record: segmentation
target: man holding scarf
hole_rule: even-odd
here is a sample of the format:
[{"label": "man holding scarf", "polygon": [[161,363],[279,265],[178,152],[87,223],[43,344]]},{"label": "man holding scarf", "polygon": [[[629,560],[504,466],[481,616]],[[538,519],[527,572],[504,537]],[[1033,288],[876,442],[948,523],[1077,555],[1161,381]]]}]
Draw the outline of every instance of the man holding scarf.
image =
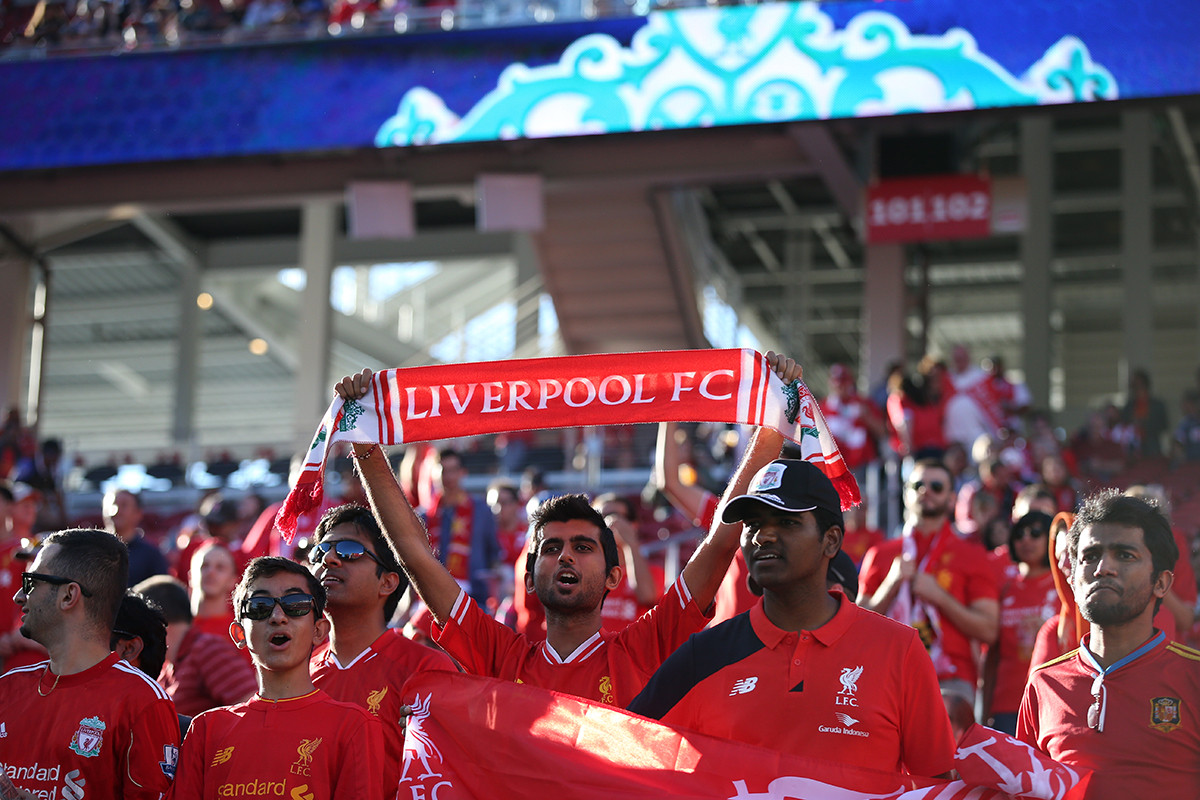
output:
[{"label": "man holding scarf", "polygon": [[[716,524],[656,608],[617,634],[602,630],[602,598],[623,580],[611,531],[583,498],[569,497],[547,501],[534,517],[535,537],[526,578],[526,591],[536,591],[547,612],[547,641],[533,642],[481,613],[430,550],[428,539],[397,483],[386,458],[377,445],[355,443],[353,452],[375,515],[400,556],[400,562],[435,619],[435,638],[468,672],[517,681],[623,707],[640,691],[653,672],[689,635],[703,628],[709,617],[708,610],[738,546],[739,526]],[[754,473],[778,456],[784,439],[776,430],[759,428],[726,492],[729,497],[744,494]],[[343,379],[336,388],[341,397],[353,401],[367,394],[371,372]],[[768,352],[767,363],[786,384],[800,378],[801,370],[792,360]]]},{"label": "man holding scarf", "polygon": [[955,501],[950,472],[939,460],[927,459],[916,463],[905,488],[905,502],[909,517],[901,538],[885,542],[867,551],[862,568],[862,606],[917,628],[929,653],[943,688],[974,702],[978,674],[970,640],[991,644],[997,638],[999,618],[998,593],[993,572],[980,545],[961,539],[949,524]]}]

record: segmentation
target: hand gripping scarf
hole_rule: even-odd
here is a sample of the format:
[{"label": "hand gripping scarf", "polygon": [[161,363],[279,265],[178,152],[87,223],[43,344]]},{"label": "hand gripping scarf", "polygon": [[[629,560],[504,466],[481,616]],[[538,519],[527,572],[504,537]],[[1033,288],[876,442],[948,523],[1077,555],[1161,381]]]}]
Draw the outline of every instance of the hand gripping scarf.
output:
[{"label": "hand gripping scarf", "polygon": [[848,471],[812,394],[799,380],[785,386],[761,354],[747,348],[588,355],[391,369],[373,375],[369,392],[357,402],[334,398],[311,444],[302,472],[275,520],[286,541],[294,537],[297,516],[317,508],[322,499],[325,462],[332,444],[339,442],[390,445],[514,431],[670,421],[700,421],[748,424],[772,428],[801,447],[802,457],[818,466],[834,482],[845,510],[860,502],[858,486]]}]

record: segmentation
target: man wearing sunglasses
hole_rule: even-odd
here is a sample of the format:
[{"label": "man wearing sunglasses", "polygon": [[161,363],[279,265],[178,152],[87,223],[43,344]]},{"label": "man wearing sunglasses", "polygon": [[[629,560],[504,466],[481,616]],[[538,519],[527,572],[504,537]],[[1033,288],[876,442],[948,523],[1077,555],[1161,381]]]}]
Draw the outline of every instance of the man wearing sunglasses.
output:
[{"label": "man wearing sunglasses", "polygon": [[114,622],[127,588],[128,550],[114,535],[97,530],[67,530],[49,535],[30,566],[14,599],[21,610],[21,633],[46,647],[50,660],[15,669],[0,677],[0,758],[14,784],[35,797],[107,797],[157,800],[169,789],[178,757],[179,727],[174,707],[164,689],[110,650]]},{"label": "man wearing sunglasses", "polygon": [[411,675],[427,670],[457,671],[453,663],[444,653],[405,638],[399,630],[386,627],[409,584],[370,510],[357,504],[346,504],[330,510],[322,518],[314,534],[315,543],[309,555],[310,569],[327,592],[326,608],[331,625],[328,648],[317,654],[311,665],[312,683],[338,701],[357,704],[378,718],[383,725],[385,749],[384,786],[398,785],[404,735],[401,726],[401,688]]},{"label": "man wearing sunglasses", "polygon": [[951,526],[954,500],[950,471],[939,460],[927,459],[916,462],[905,487],[904,498],[909,518],[900,538],[883,542],[867,551],[862,567],[863,607],[917,628],[927,649],[943,689],[958,694],[973,705],[976,691],[977,671],[971,640],[989,644],[996,640],[999,626],[998,589],[994,572],[981,545],[960,538]]},{"label": "man wearing sunglasses", "polygon": [[1152,622],[1170,587],[1179,553],[1167,518],[1154,504],[1107,490],[1085,499],[1067,535],[1071,584],[1079,609],[1091,626],[1078,649],[1033,669],[1019,712],[1017,737],[1066,765],[1094,770],[1088,800],[1140,797],[1195,798],[1200,784],[1200,652],[1171,641]]},{"label": "man wearing sunglasses", "polygon": [[[372,508],[436,622],[434,637],[467,672],[521,682],[623,707],[635,697],[655,670],[691,634],[704,627],[706,612],[737,549],[739,526],[718,524],[696,550],[693,557],[653,610],[617,633],[603,632],[601,610],[605,595],[624,580],[614,537],[603,518],[581,494],[548,499],[532,516],[533,532],[525,577],[526,591],[536,593],[547,615],[546,641],[531,641],[483,613],[431,552],[427,534],[406,500],[386,458],[376,445],[354,444],[354,452]],[[761,427],[755,435],[727,491],[743,494],[755,471],[779,455],[783,440],[779,433]],[[369,391],[371,372],[367,370],[340,381],[335,390],[344,398],[357,399]],[[791,359],[768,352],[768,361],[786,383],[800,377],[801,370]]]},{"label": "man wearing sunglasses", "polygon": [[195,718],[189,728],[171,797],[175,800],[216,800],[223,797],[356,798],[367,800],[394,796],[395,786],[385,795],[383,784],[383,743],[380,723],[360,706],[337,701],[314,686],[309,676],[309,662],[314,648],[325,640],[330,626],[322,615],[326,595],[321,584],[305,567],[280,557],[263,557],[252,560],[234,592],[236,619],[229,630],[239,646],[250,649],[259,682],[259,693],[244,704],[208,710]]}]

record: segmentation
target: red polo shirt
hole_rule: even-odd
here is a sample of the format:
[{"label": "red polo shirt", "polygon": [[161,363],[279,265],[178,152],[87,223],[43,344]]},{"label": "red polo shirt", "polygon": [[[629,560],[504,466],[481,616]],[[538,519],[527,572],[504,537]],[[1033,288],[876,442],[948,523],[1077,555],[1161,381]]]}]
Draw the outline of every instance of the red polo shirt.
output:
[{"label": "red polo shirt", "polygon": [[396,786],[399,782],[403,740],[400,712],[402,687],[411,675],[428,670],[458,671],[452,661],[442,652],[407,639],[396,629],[389,629],[347,665],[341,665],[328,648],[314,658],[310,670],[314,685],[336,700],[360,706],[378,718],[383,725],[385,753],[384,768],[384,786]]},{"label": "red polo shirt", "polygon": [[933,667],[915,630],[857,606],[836,590],[831,593],[841,605],[831,621],[813,631],[789,632],[776,627],[766,616],[761,599],[749,612],[694,636],[665,662],[628,710],[705,733],[799,755],[869,768],[931,776],[953,769],[954,742]]},{"label": "red polo shirt", "polygon": [[[985,551],[980,545],[959,538],[947,522],[939,533],[945,542],[939,556],[925,564],[924,571],[933,575],[941,586],[960,603],[968,607],[978,599],[997,599],[998,593],[994,570],[987,560]],[[939,615],[942,634],[941,647],[953,669],[951,673],[937,675],[939,679],[962,679],[974,686],[977,681],[977,671],[970,640],[943,615]],[[876,592],[888,573],[895,558],[902,554],[903,539],[891,539],[867,551],[860,573],[860,596],[870,597]],[[930,549],[934,536],[917,535],[917,562],[921,563]]]},{"label": "red polo shirt", "polygon": [[460,593],[445,627],[433,626],[434,639],[469,673],[524,683],[622,707],[636,695],[659,666],[689,635],[703,628],[708,617],[695,605],[682,574],[653,609],[619,632],[598,631],[564,659],[544,641],[532,641],[483,613],[465,593]]},{"label": "red polo shirt", "polygon": [[[1094,701],[1092,687],[1098,671],[1082,653],[1082,647],[1035,669],[1023,699],[1018,720],[1017,737],[1063,764],[1094,770],[1088,800],[1125,800],[1129,798],[1197,798],[1200,788],[1200,652],[1163,638],[1124,666],[1110,667],[1103,681],[1104,731],[1088,727],[1088,712]],[[1090,639],[1090,634],[1083,639],[1084,648]]]}]

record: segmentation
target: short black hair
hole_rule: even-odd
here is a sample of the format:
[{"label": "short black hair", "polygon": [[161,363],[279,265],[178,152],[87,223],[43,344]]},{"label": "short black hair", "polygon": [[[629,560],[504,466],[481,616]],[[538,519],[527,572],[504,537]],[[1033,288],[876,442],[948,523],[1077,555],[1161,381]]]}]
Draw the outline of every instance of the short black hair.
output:
[{"label": "short black hair", "polygon": [[93,596],[84,598],[86,611],[96,630],[103,632],[106,641],[110,635],[128,583],[129,560],[127,547],[118,537],[106,531],[91,529],[69,529],[54,533],[44,539],[43,546],[58,545],[59,550],[53,559],[53,568],[58,575],[76,581]]},{"label": "short black hair", "polygon": [[844,534],[844,519],[842,513],[835,513],[829,510],[820,507],[812,509],[812,513],[820,534],[823,534],[832,527],[836,526],[842,529]]},{"label": "short black hair", "polygon": [[620,564],[619,556],[613,532],[606,524],[602,515],[592,507],[586,495],[580,494],[567,494],[548,499],[539,506],[530,517],[532,537],[527,555],[526,571],[530,576],[534,574],[540,544],[544,537],[544,529],[547,523],[581,520],[591,523],[598,529],[601,546],[605,557],[606,574]]},{"label": "short black hair", "polygon": [[[1124,495],[1114,489],[1106,489],[1090,495],[1084,499],[1067,534],[1068,550],[1073,570],[1078,566],[1078,547],[1082,531],[1097,524],[1105,523],[1140,529],[1152,559],[1153,577],[1155,581],[1163,571],[1174,570],[1180,555],[1168,518],[1154,501]],[[1156,604],[1156,613],[1162,602],[1161,597]]]},{"label": "short black hair", "polygon": [[314,546],[322,541],[334,527],[346,523],[354,525],[358,531],[369,539],[377,557],[383,566],[376,564],[376,577],[381,577],[385,571],[397,574],[400,579],[398,587],[388,598],[384,607],[385,621],[390,620],[408,586],[408,580],[400,565],[389,539],[385,536],[370,509],[354,503],[348,503],[333,508],[326,512],[316,527],[312,540]]},{"label": "short black hair", "polygon": [[445,458],[455,458],[462,465],[463,461],[462,454],[457,449],[451,448],[444,448],[438,451],[438,461],[439,465]]},{"label": "short black hair", "polygon": [[151,600],[161,611],[168,624],[173,623],[191,624],[193,617],[187,588],[180,580],[168,575],[157,575],[144,580],[134,587],[135,591]]},{"label": "short black hair", "polygon": [[140,669],[153,679],[157,679],[165,661],[167,650],[167,622],[161,609],[152,600],[130,588],[122,599],[111,641],[109,647],[115,649],[117,640],[135,637],[142,638],[143,646],[140,658]]},{"label": "short black hair", "polygon": [[313,598],[315,616],[322,616],[326,600],[325,588],[307,568],[292,560],[275,556],[265,556],[253,559],[246,568],[241,580],[234,590],[233,595],[235,620],[243,620],[242,607],[249,594],[249,586],[256,580],[282,573],[292,574],[304,577],[308,592]]}]

